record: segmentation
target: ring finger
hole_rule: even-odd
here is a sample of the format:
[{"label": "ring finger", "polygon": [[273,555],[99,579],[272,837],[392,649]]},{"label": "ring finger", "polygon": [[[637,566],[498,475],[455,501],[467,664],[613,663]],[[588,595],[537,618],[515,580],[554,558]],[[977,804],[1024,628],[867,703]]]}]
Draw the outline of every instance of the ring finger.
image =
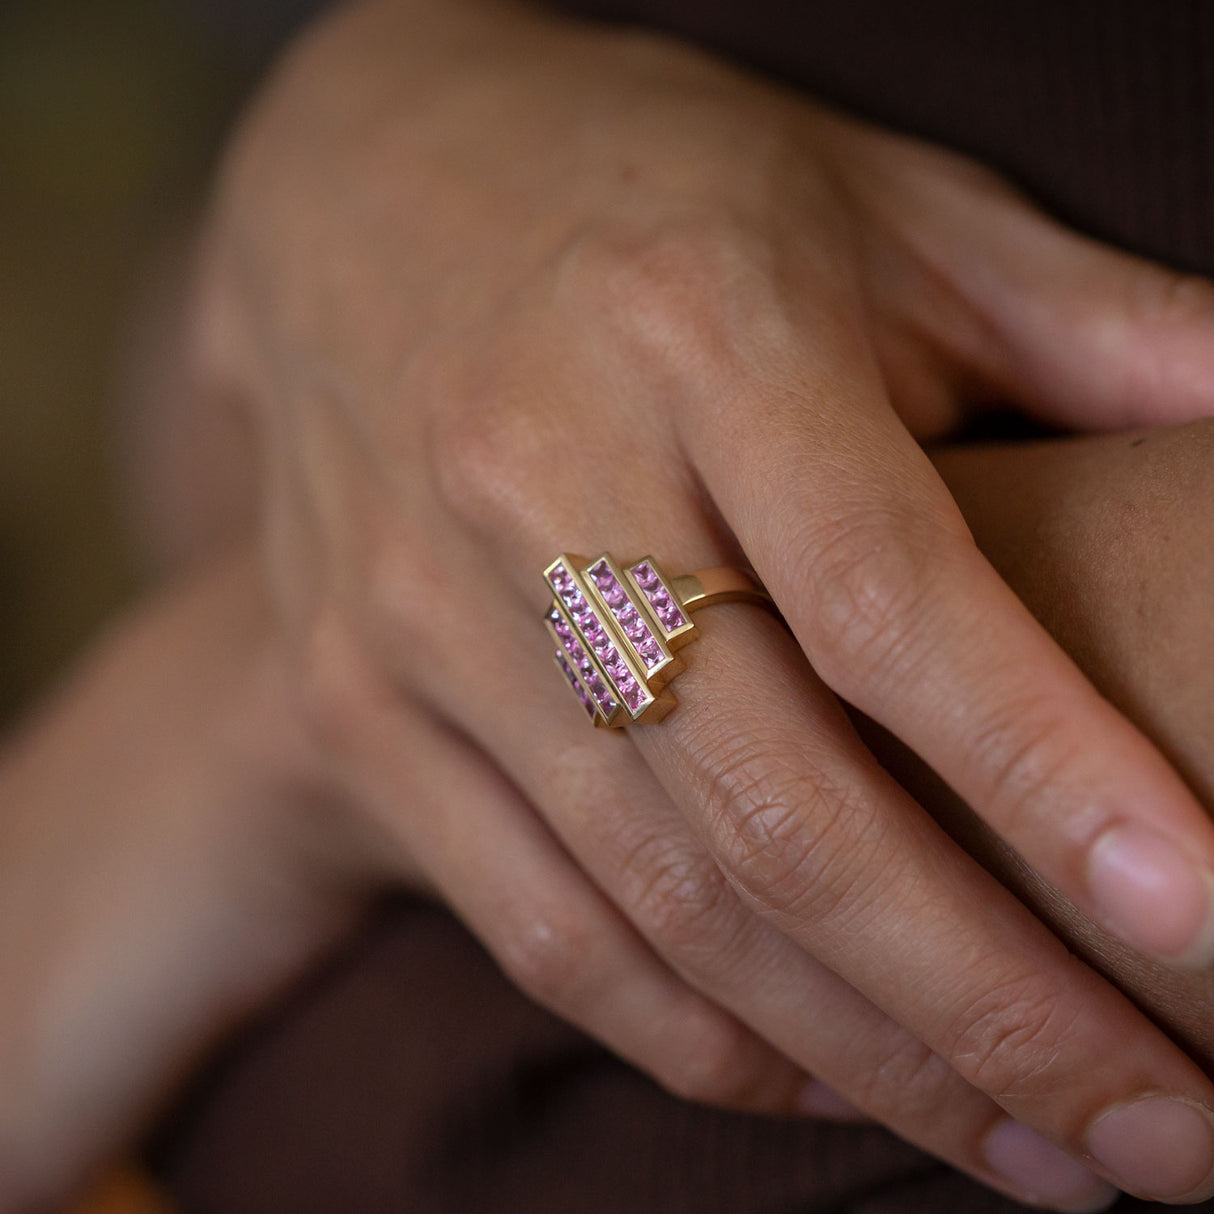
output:
[{"label": "ring finger", "polygon": [[[511,653],[531,653],[543,677],[496,681],[484,657],[469,650],[467,676],[478,680],[484,692],[473,704],[455,702],[444,689],[467,685],[464,678],[445,679],[433,689],[509,772],[582,869],[675,972],[715,1005],[735,1016],[788,1057],[911,1141],[1016,1197],[1073,1209],[1095,1208],[1111,1194],[1107,1186],[1040,1137],[1009,1119],[995,1103],[968,1084],[925,1045],[811,955],[743,904],[635,748],[622,738],[586,728],[548,668],[543,648],[521,634]],[[720,1057],[691,1084],[676,1079],[675,1089],[730,1104],[749,1059]],[[634,1047],[626,1052],[652,1073],[669,1076],[669,1063]],[[515,632],[539,632],[528,614],[503,611]],[[584,1008],[566,1006],[565,1013],[585,1025]],[[511,712],[493,710],[508,701]],[[581,965],[596,964],[588,952]]]}]

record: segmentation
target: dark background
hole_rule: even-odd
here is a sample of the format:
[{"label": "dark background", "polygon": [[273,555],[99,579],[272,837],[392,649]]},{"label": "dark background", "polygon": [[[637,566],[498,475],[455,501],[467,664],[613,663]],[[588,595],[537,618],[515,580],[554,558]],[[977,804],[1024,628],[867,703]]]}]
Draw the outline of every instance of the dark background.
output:
[{"label": "dark background", "polygon": [[206,183],[224,134],[271,53],[307,4],[219,0],[0,0],[0,723],[8,723],[130,593],[137,578],[123,526],[118,482],[124,370],[133,338],[135,305],[168,247],[183,252],[205,197]]}]

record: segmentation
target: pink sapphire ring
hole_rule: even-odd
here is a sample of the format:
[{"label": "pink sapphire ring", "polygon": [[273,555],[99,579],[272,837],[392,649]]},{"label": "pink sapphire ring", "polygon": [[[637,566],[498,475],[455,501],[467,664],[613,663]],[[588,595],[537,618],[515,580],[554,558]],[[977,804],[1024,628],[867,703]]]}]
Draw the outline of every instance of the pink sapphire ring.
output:
[{"label": "pink sapphire ring", "polygon": [[659,722],[676,704],[666,684],[685,667],[675,652],[696,636],[691,612],[713,603],[748,599],[774,606],[768,593],[751,573],[721,566],[667,579],[651,556],[623,566],[605,552],[593,561],[565,552],[547,567],[543,576],[554,597],[543,618],[555,645],[555,662],[593,724],[614,727]]}]

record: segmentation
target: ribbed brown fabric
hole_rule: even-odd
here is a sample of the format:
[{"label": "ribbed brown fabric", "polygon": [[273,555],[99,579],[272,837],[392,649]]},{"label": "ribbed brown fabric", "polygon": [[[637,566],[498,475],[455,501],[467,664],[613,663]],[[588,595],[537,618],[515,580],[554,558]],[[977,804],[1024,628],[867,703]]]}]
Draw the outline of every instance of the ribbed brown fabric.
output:
[{"label": "ribbed brown fabric", "polygon": [[827,0],[563,0],[556,8],[666,29],[803,87],[855,113],[966,152],[1007,173],[1057,215],[1084,231],[1183,268],[1214,275],[1214,5],[1207,0]]},{"label": "ribbed brown fabric", "polygon": [[[876,1128],[857,1129],[730,1115],[678,1101],[518,994],[456,920],[435,907],[409,901],[395,906],[327,972],[249,1035],[222,1061],[156,1153],[171,1187],[189,1214],[597,1214],[776,1214],[783,1211],[943,1211],[963,1209],[978,1188]],[[974,1208],[994,1214],[1019,1208],[1012,1203],[980,1197]]]},{"label": "ribbed brown fabric", "polygon": [[[219,1061],[151,1153],[155,1167],[186,1214],[1009,1214],[1022,1208],[985,1190],[877,1128],[844,1127],[726,1114],[677,1100],[521,996],[500,974],[474,939],[446,911],[409,900],[395,905],[327,970],[249,1033]],[[1125,1199],[1119,1212],[1157,1208]]]},{"label": "ribbed brown fabric", "polygon": [[[393,907],[342,959],[221,1059],[154,1151],[163,1174],[188,1214],[809,1214],[992,1214],[1017,1209],[875,1129],[836,1128],[724,1115],[676,1101],[514,992],[459,924],[439,910],[409,901]],[[778,0],[567,0],[571,11],[653,24],[701,41],[873,119],[966,151],[1003,170],[1062,218],[1085,231],[1188,269],[1214,273],[1211,185],[1214,172],[1214,4],[1209,0]],[[1121,1211],[1155,1209],[1126,1199]]]}]

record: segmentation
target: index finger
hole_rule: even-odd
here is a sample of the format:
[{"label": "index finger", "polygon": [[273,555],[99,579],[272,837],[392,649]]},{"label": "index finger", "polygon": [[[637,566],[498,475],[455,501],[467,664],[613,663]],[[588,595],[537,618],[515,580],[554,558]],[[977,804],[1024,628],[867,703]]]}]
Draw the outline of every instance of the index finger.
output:
[{"label": "index finger", "polygon": [[941,479],[889,407],[877,369],[841,323],[807,356],[814,378],[788,365],[784,390],[772,391],[770,369],[710,416],[686,414],[682,421],[684,445],[705,486],[779,606],[808,658],[828,685],[911,747],[1036,868],[1092,917],[1133,947],[1179,966],[1198,967],[1214,963],[1214,828],[1191,793],[1153,745],[1102,698],[980,554]]}]

